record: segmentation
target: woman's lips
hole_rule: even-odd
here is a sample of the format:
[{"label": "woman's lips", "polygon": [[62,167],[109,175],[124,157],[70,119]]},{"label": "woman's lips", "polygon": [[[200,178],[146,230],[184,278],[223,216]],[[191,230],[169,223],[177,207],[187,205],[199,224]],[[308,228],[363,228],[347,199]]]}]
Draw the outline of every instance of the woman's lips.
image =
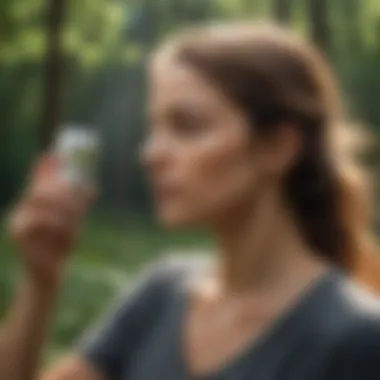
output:
[{"label": "woman's lips", "polygon": [[156,186],[155,189],[155,196],[158,201],[168,201],[174,198],[178,195],[179,191],[177,187],[164,185],[166,186]]}]

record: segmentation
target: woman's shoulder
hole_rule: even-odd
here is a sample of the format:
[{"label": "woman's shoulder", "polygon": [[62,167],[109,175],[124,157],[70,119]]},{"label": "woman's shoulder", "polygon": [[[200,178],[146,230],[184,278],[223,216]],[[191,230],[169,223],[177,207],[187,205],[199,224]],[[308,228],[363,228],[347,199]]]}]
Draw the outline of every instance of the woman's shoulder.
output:
[{"label": "woman's shoulder", "polygon": [[375,294],[355,283],[347,279],[340,280],[340,282],[330,308],[332,319],[328,319],[330,330],[334,336],[332,353],[330,363],[330,371],[332,378],[339,380],[340,379],[364,380],[369,379],[380,378],[380,298]]},{"label": "woman's shoulder", "polygon": [[363,324],[375,329],[380,328],[380,296],[363,286],[345,276],[342,276],[336,288],[335,305],[337,311],[341,313],[341,317],[345,316],[349,326],[355,330],[355,327],[360,326]]},{"label": "woman's shoulder", "polygon": [[185,290],[193,279],[203,273],[206,268],[208,268],[210,261],[210,256],[205,253],[192,252],[186,253],[177,252],[172,254],[171,253],[163,255],[152,263],[148,264],[138,276],[137,283],[146,284],[146,288],[153,288],[164,293],[175,291]]},{"label": "woman's shoulder", "polygon": [[119,378],[122,370],[128,366],[136,348],[157,322],[159,317],[174,299],[174,294],[178,295],[181,289],[185,289],[188,282],[204,265],[207,260],[205,258],[192,255],[187,256],[179,255],[169,255],[146,266],[133,285],[128,289],[127,294],[122,294],[111,308],[101,319],[100,323],[86,333],[78,345],[80,356],[111,378]]},{"label": "woman's shoulder", "polygon": [[126,286],[115,300],[116,308],[125,312],[143,317],[144,314],[149,316],[153,311],[155,315],[158,311],[166,306],[173,298],[188,290],[188,285],[192,279],[202,272],[207,265],[208,260],[206,255],[188,254],[177,254],[166,254],[145,265],[142,270],[138,270],[136,275],[130,280],[131,285]]}]

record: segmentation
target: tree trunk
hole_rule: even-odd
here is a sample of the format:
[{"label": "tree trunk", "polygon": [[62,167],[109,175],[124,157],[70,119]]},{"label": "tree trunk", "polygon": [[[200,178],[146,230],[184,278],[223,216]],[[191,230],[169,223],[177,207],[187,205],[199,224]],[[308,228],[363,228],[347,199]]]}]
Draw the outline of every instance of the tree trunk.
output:
[{"label": "tree trunk", "polygon": [[273,12],[276,20],[282,24],[288,25],[291,21],[292,5],[292,0],[273,0]]},{"label": "tree trunk", "polygon": [[329,54],[330,52],[330,39],[331,33],[329,20],[328,15],[328,0],[308,0],[308,6],[310,25],[310,33],[314,41],[324,53]]},{"label": "tree trunk", "polygon": [[344,0],[341,4],[343,14],[346,22],[345,26],[346,38],[346,48],[350,51],[362,52],[362,38],[363,34],[361,29],[360,20],[361,12],[361,8],[360,4],[358,0]]},{"label": "tree trunk", "polygon": [[63,21],[65,12],[66,0],[49,0],[48,4],[47,27],[46,31],[47,35],[46,51],[44,97],[42,122],[39,139],[40,150],[45,150],[47,149],[58,126],[60,119],[60,102],[63,61],[62,44]]}]

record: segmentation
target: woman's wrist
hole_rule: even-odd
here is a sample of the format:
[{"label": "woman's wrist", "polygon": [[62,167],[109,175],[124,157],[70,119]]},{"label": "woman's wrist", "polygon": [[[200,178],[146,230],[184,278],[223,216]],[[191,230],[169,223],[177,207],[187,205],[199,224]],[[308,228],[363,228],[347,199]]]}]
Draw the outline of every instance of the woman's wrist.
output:
[{"label": "woman's wrist", "polygon": [[56,278],[52,280],[45,281],[38,277],[30,274],[24,275],[21,285],[21,293],[25,294],[26,293],[28,297],[31,297],[37,301],[41,302],[48,305],[54,302],[60,289],[61,283],[61,278]]}]

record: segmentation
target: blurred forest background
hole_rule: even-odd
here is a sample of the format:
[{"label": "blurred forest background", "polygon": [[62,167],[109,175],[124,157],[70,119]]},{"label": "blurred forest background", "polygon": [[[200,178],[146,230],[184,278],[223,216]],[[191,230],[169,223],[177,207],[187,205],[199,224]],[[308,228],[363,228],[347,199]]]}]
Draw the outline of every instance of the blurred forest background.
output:
[{"label": "blurred forest background", "polygon": [[[325,52],[334,65],[340,79],[353,115],[378,132],[380,125],[380,2],[375,0],[52,0],[0,0],[0,206],[4,214],[17,197],[24,183],[30,166],[38,153],[48,143],[56,123],[83,123],[97,129],[103,138],[104,151],[100,171],[102,199],[90,220],[81,243],[70,267],[57,316],[52,345],[47,352],[53,356],[65,349],[104,308],[106,303],[119,288],[126,286],[140,266],[167,249],[200,249],[210,244],[201,232],[191,231],[172,235],[156,227],[152,221],[144,176],[138,164],[137,153],[145,129],[145,66],[150,50],[165,36],[183,26],[217,20],[272,19],[291,26],[312,38]],[[13,285],[19,275],[10,243],[3,228],[0,235],[1,262],[0,269],[0,316],[8,305]],[[63,73],[62,82],[57,81],[58,73]]]}]

